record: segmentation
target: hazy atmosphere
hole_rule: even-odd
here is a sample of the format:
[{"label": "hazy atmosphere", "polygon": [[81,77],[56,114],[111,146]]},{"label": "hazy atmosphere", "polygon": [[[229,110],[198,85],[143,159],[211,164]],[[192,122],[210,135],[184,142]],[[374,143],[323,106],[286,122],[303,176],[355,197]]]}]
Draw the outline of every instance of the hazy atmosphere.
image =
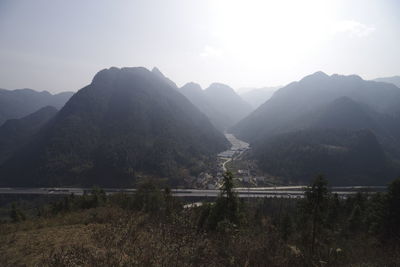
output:
[{"label": "hazy atmosphere", "polygon": [[321,70],[327,73],[358,74],[365,79],[396,75],[399,69],[400,55],[397,50],[400,45],[400,2],[395,0],[349,1],[319,1],[315,0],[297,1],[218,0],[198,1],[136,1],[64,1],[44,0],[30,1],[0,0],[0,88],[15,89],[25,87],[53,92],[77,90],[90,82],[93,75],[100,69],[112,66],[133,66],[158,67],[180,86],[191,81],[198,82],[204,88],[214,81],[226,83],[234,88],[284,85],[316,71]]},{"label": "hazy atmosphere", "polygon": [[400,3],[396,0],[170,0],[0,0],[0,266],[99,266],[294,267],[367,267],[400,266]]}]

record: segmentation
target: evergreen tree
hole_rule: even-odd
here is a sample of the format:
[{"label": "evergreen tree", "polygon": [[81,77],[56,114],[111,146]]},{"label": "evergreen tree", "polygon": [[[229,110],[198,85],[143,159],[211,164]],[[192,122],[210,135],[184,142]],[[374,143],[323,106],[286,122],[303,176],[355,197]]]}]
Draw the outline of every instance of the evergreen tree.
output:
[{"label": "evergreen tree", "polygon": [[26,218],[22,211],[19,209],[15,203],[12,203],[11,205],[11,209],[9,215],[11,219],[11,221],[15,223],[18,222],[25,220]]},{"label": "evergreen tree", "polygon": [[386,201],[386,196],[381,193],[377,193],[372,195],[368,202],[368,205],[366,213],[366,222],[367,228],[369,233],[372,233],[376,235],[381,235],[383,231],[384,233],[383,226],[383,221],[385,217]]},{"label": "evergreen tree", "polygon": [[[233,174],[228,171],[223,176],[223,184],[220,190],[220,194],[218,198],[215,203],[210,210],[207,221],[207,228],[211,230],[216,230],[218,228],[225,228],[229,225],[235,227],[240,223],[239,204],[238,198],[236,193],[234,190]],[[217,226],[221,224],[221,227]]]},{"label": "evergreen tree", "polygon": [[141,183],[138,188],[134,196],[134,201],[136,210],[152,213],[158,212],[162,208],[165,206],[165,199],[163,194],[154,180],[148,180]]},{"label": "evergreen tree", "polygon": [[97,207],[105,203],[106,201],[106,194],[104,190],[99,187],[95,186],[92,190],[91,192],[92,204],[91,206],[93,207]]},{"label": "evergreen tree", "polygon": [[321,227],[324,222],[324,218],[326,213],[328,209],[327,207],[329,195],[329,192],[327,186],[327,182],[322,175],[316,177],[311,186],[306,189],[305,194],[306,207],[306,211],[309,215],[312,221],[311,223],[312,227],[311,232],[311,253],[315,252],[314,251],[315,243]]},{"label": "evergreen tree", "polygon": [[400,242],[400,177],[392,182],[389,186],[387,196],[385,208],[386,212],[384,219],[384,225],[385,237],[396,242]]},{"label": "evergreen tree", "polygon": [[223,185],[221,189],[222,198],[226,199],[225,200],[226,219],[227,219],[231,222],[237,224],[239,221],[238,200],[237,196],[233,189],[234,189],[233,174],[229,171],[223,175]]},{"label": "evergreen tree", "polygon": [[348,223],[348,227],[351,232],[356,232],[361,228],[362,220],[362,216],[361,209],[359,205],[356,205],[353,210],[349,218]]},{"label": "evergreen tree", "polygon": [[278,225],[281,227],[279,227],[282,237],[284,241],[287,241],[292,232],[292,221],[290,216],[288,215],[290,214],[285,214],[285,215],[282,219],[281,223]]},{"label": "evergreen tree", "polygon": [[335,230],[339,221],[340,210],[341,206],[338,194],[336,193],[331,196],[329,203],[329,208],[327,216],[326,224],[331,230]]}]

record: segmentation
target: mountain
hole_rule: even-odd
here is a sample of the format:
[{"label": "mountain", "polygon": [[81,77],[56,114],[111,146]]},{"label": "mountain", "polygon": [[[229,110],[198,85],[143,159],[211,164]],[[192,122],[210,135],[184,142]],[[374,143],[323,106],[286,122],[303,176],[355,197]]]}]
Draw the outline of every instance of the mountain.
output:
[{"label": "mountain", "polygon": [[112,68],[103,70],[96,74],[91,84],[78,91],[66,104],[49,123],[44,126],[35,139],[30,144],[25,146],[12,158],[6,161],[0,168],[0,177],[6,177],[0,183],[9,185],[38,186],[78,185],[131,186],[138,178],[151,176],[166,177],[172,185],[183,184],[183,178],[190,172],[197,175],[212,160],[215,155],[228,147],[228,142],[222,134],[214,128],[207,118],[182,95],[171,87],[163,78],[144,68]]},{"label": "mountain", "polygon": [[380,82],[384,82],[393,84],[400,88],[400,76],[393,76],[391,77],[384,77],[375,79],[374,81]]},{"label": "mountain", "polygon": [[400,96],[400,89],[392,84],[372,81],[366,81],[355,75],[345,76],[336,74],[329,76],[322,72],[317,72],[304,78],[298,82],[294,82],[276,91],[271,98],[248,116],[233,127],[232,132],[242,139],[249,141],[254,141],[260,138],[262,139],[268,136],[274,135],[287,130],[293,124],[301,124],[303,118],[313,114],[315,110],[319,109],[337,99],[344,96],[366,105],[376,112],[390,116],[397,116],[399,110]]},{"label": "mountain", "polygon": [[58,110],[53,107],[47,106],[27,116],[20,119],[13,119],[7,120],[4,124],[0,126],[0,164],[8,158],[16,151],[29,141],[39,130],[40,128],[52,118],[54,117]]},{"label": "mountain", "polygon": [[218,83],[214,83],[204,90],[198,84],[191,82],[178,89],[180,93],[181,93],[188,99],[201,111],[207,116],[216,128],[223,132],[232,126],[251,112],[252,107],[240,97],[238,96],[232,88],[226,85]]},{"label": "mountain", "polygon": [[395,174],[396,165],[394,160],[400,159],[400,113],[398,108],[400,101],[400,89],[391,84],[372,81],[366,81],[355,75],[348,76],[336,75],[328,76],[320,71],[278,90],[269,100],[231,129],[235,135],[250,142],[254,150],[253,157],[259,161],[260,166],[267,174],[280,176],[290,181],[307,182],[319,172],[328,175],[331,182],[335,184],[383,184]]},{"label": "mountain", "polygon": [[7,119],[14,119],[21,118],[38,110],[46,106],[52,106],[60,110],[73,94],[73,92],[65,92],[54,95],[46,91],[38,92],[31,89],[24,89],[10,90],[0,89],[0,125],[4,123]]},{"label": "mountain", "polygon": [[319,116],[312,126],[318,128],[324,128],[347,129],[353,130],[366,129],[372,129],[377,131],[379,127],[372,118],[372,111],[369,107],[355,101],[348,97],[344,96],[337,99],[330,103],[319,112],[316,112]]},{"label": "mountain", "polygon": [[245,100],[248,103],[255,109],[272,97],[273,93],[281,87],[265,87],[261,88],[250,88],[245,92],[239,95],[243,98],[241,99]]},{"label": "mountain", "polygon": [[225,115],[227,118],[226,124],[228,128],[229,127],[235,124],[242,119],[248,115],[252,111],[252,107],[246,102],[230,87],[224,84],[218,83],[212,83],[209,87],[204,90],[204,92],[209,101],[218,112]]},{"label": "mountain", "polygon": [[229,119],[227,115],[218,111],[203,90],[200,85],[196,83],[191,82],[184,85],[183,87],[179,88],[179,92],[181,93],[188,99],[202,112],[208,117],[210,121],[216,128],[222,132],[228,127],[232,125],[228,124]]},{"label": "mountain", "polygon": [[155,66],[152,70],[152,74],[153,73],[156,75],[166,83],[170,86],[175,89],[178,89],[178,86],[174,83],[176,82],[174,82],[168,78],[156,67]]},{"label": "mountain", "polygon": [[313,178],[320,174],[324,175],[332,185],[383,185],[392,179],[395,174],[386,156],[375,135],[370,130],[362,130],[354,131],[334,129],[307,129],[281,134],[268,139],[263,143],[259,144],[254,156],[258,159],[259,164],[264,171],[270,175],[284,178],[287,182],[303,184],[307,184],[311,182]]}]

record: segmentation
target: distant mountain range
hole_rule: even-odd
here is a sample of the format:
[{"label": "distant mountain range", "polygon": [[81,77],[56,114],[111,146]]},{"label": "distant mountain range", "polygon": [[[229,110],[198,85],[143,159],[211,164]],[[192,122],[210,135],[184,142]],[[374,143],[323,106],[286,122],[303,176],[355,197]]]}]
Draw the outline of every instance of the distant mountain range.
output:
[{"label": "distant mountain range", "polygon": [[203,113],[208,117],[210,121],[216,128],[222,132],[228,127],[232,125],[229,118],[225,112],[222,112],[214,106],[214,104],[210,101],[208,97],[204,92],[200,85],[192,82],[184,85],[183,87],[179,88],[179,92],[183,94],[188,99]]},{"label": "distant mountain range", "polygon": [[271,98],[274,92],[281,88],[280,86],[276,87],[272,87],[254,88],[247,88],[246,92],[240,94],[243,100],[244,100],[248,103],[255,109],[259,107],[262,104]]},{"label": "distant mountain range", "polygon": [[24,89],[10,90],[0,89],[0,125],[4,123],[6,120],[11,119],[21,118],[34,112],[44,107],[48,106],[52,106],[58,109],[62,108],[64,105],[74,93],[72,92],[66,92],[55,94],[54,95],[46,91],[38,92],[34,90],[30,89]]},{"label": "distant mountain range", "polygon": [[375,81],[367,81],[355,75],[345,76],[336,74],[329,76],[322,72],[315,73],[279,89],[254,89],[240,96],[230,87],[220,83],[214,83],[204,90],[196,83],[188,83],[180,88],[157,68],[150,71],[144,68],[113,68],[98,71],[91,83],[74,94],[70,92],[53,95],[47,92],[38,92],[29,89],[15,90],[0,90],[0,186],[133,186],[137,179],[152,177],[164,177],[172,185],[184,185],[185,178],[196,175],[214,165],[216,154],[228,148],[230,144],[223,135],[223,131],[230,131],[238,137],[251,143],[252,148],[250,156],[257,161],[265,174],[283,179],[289,183],[305,184],[317,174],[324,173],[332,185],[355,185],[384,184],[400,174],[400,88],[395,85],[397,79],[385,78]]},{"label": "distant mountain range", "polygon": [[219,83],[214,83],[204,90],[198,84],[192,83],[188,83],[178,90],[185,96],[205,114],[206,114],[215,127],[222,131],[227,129],[245,117],[252,111],[252,107],[238,95],[236,93],[232,88],[227,85]]},{"label": "distant mountain range", "polygon": [[[397,174],[395,161],[400,157],[400,89],[392,84],[373,81],[366,81],[355,75],[348,76],[336,75],[329,76],[321,72],[317,72],[278,90],[271,98],[252,113],[232,128],[232,132],[241,138],[250,142],[254,149],[254,155],[266,173],[283,177],[288,180],[306,182],[320,172],[324,172],[333,184],[366,184],[383,184]],[[362,153],[367,154],[375,160],[360,161]],[[346,159],[346,168],[343,160]]]},{"label": "distant mountain range", "polygon": [[374,81],[381,82],[391,83],[395,85],[400,88],[400,76],[393,76],[391,77],[384,77],[375,79]]},{"label": "distant mountain range", "polygon": [[53,118],[45,124],[32,140],[16,152],[0,166],[0,184],[24,186],[91,185],[95,184],[103,186],[131,186],[138,178],[151,176],[167,178],[172,185],[183,184],[183,179],[191,174],[195,175],[204,169],[206,165],[214,162],[217,153],[228,148],[228,143],[223,134],[215,129],[204,114],[199,111],[194,105],[172,87],[173,86],[155,71],[151,72],[144,68],[109,68],[101,71],[95,75],[91,84],[79,90]]}]

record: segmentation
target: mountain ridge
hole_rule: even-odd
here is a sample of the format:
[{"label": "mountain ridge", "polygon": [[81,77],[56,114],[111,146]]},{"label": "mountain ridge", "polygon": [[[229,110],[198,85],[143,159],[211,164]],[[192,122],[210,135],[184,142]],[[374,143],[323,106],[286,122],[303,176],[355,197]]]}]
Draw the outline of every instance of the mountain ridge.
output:
[{"label": "mountain ridge", "polygon": [[46,106],[53,106],[59,110],[75,92],[64,92],[53,94],[47,91],[38,91],[31,89],[26,88],[24,89],[16,89],[14,90],[0,89],[0,125],[4,123],[7,119],[16,119],[21,118],[38,110]]},{"label": "mountain ridge", "polygon": [[[364,181],[374,185],[388,181],[390,175],[394,175],[398,167],[395,163],[400,157],[400,112],[396,113],[395,107],[400,103],[400,89],[393,85],[381,82],[367,81],[356,75],[345,76],[336,74],[329,76],[322,72],[317,72],[276,91],[272,97],[247,117],[232,128],[232,132],[240,138],[249,141],[254,151],[253,158],[258,160],[262,169],[271,175],[283,175],[285,179],[297,179],[302,176],[303,182],[307,182],[310,176],[318,175],[317,171],[325,168],[331,182],[346,184],[346,179],[360,182]],[[345,172],[340,173],[343,163],[339,154],[331,154],[335,152],[345,151],[347,178]],[[364,153],[375,153],[375,159],[371,162]],[[338,145],[343,148],[338,150],[327,149]],[[305,160],[312,158],[317,166],[312,166],[312,161]],[[380,170],[380,175],[372,169]],[[318,169],[318,165],[326,167]],[[306,171],[314,169],[314,173]],[[360,168],[364,164],[366,169]],[[364,163],[358,160],[365,159]]]},{"label": "mountain ridge", "polygon": [[183,184],[183,172],[199,172],[219,152],[227,148],[228,143],[224,136],[214,128],[207,118],[182,95],[171,87],[164,79],[144,68],[119,68],[100,70],[94,77],[91,84],[78,91],[57,114],[55,118],[43,129],[37,139],[0,167],[0,173],[9,178],[2,184],[57,185],[77,185],[130,186],[141,176],[152,176],[167,177],[172,184]]},{"label": "mountain ridge", "polygon": [[374,79],[374,81],[380,82],[384,82],[393,84],[398,87],[400,88],[400,76],[392,76],[388,77],[383,77]]}]

